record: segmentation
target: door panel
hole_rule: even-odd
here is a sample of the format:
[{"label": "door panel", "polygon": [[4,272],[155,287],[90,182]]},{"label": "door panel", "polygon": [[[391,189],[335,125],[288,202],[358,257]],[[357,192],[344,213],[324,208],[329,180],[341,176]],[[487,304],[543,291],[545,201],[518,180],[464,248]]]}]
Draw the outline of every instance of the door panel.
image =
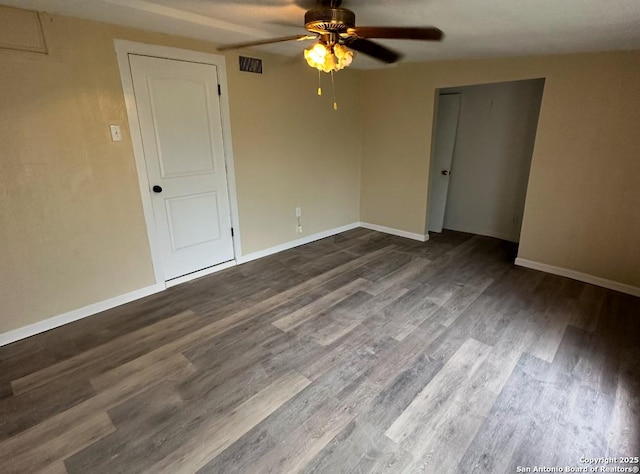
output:
[{"label": "door panel", "polygon": [[200,270],[233,259],[233,245],[219,99],[217,92],[217,67],[212,65],[133,55],[129,55],[148,178],[151,187],[156,186],[159,192],[150,191],[164,274],[167,280]]},{"label": "door panel", "polygon": [[217,192],[167,199],[165,203],[173,252],[192,246],[218,240],[221,236],[218,207]]},{"label": "door panel", "polygon": [[461,94],[446,94],[439,96],[436,122],[434,154],[432,158],[429,185],[429,193],[428,230],[432,232],[442,232],[445,213],[448,189],[459,116]]},{"label": "door panel", "polygon": [[215,126],[211,122],[207,105],[211,101],[207,93],[206,84],[172,79],[149,77],[148,81],[149,93],[151,99],[152,113],[155,120],[154,129],[162,178],[206,172],[215,172],[215,151],[212,145],[210,131]]}]

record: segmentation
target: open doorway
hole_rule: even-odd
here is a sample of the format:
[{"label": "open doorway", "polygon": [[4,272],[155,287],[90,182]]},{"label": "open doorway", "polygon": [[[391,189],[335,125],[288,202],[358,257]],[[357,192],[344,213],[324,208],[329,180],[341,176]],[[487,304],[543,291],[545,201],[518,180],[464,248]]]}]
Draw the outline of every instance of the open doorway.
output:
[{"label": "open doorway", "polygon": [[429,188],[428,227],[429,232],[441,232],[443,228],[494,237],[514,242],[519,240],[531,161],[544,85],[544,79],[527,80],[441,89],[438,96],[434,137],[434,150],[431,160]]}]

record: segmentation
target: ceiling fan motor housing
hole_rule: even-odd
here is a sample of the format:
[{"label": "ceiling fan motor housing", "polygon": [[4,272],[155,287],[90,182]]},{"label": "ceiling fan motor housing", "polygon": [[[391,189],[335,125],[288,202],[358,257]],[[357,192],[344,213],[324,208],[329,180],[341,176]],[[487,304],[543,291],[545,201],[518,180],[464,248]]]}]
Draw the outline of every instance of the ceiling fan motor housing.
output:
[{"label": "ceiling fan motor housing", "polygon": [[305,27],[309,32],[322,34],[331,32],[340,34],[346,33],[348,29],[355,28],[355,13],[350,10],[343,8],[320,7],[306,12],[305,17]]}]

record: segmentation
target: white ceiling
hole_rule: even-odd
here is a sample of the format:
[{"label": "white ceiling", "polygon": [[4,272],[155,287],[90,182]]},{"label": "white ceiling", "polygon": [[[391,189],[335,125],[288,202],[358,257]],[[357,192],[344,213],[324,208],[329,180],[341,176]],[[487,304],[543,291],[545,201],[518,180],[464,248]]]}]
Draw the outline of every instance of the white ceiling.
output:
[{"label": "white ceiling", "polygon": [[[345,0],[341,6],[355,10],[358,26],[437,26],[446,33],[442,43],[390,40],[379,40],[384,44],[403,53],[405,61],[426,61],[440,59],[492,57],[630,49],[640,49],[640,0]],[[312,0],[0,0],[0,4],[38,10],[207,40],[220,44],[257,40],[305,33],[302,29],[304,10],[299,4],[314,4]],[[302,45],[296,41],[257,48],[265,51],[290,56],[301,55]],[[360,55],[353,67],[383,67],[380,63]]]}]

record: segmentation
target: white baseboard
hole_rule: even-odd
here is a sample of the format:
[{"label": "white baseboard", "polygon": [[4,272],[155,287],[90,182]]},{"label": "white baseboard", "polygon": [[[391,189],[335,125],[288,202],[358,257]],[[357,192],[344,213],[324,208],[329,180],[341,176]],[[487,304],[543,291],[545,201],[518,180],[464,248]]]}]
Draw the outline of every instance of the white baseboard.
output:
[{"label": "white baseboard", "polygon": [[381,232],[424,242],[428,240],[429,235],[418,234],[369,223],[360,222],[350,224],[311,235],[306,237],[281,244],[259,251],[244,255],[236,259],[238,264],[246,263],[253,260],[271,255],[322,239],[328,237],[360,227]]},{"label": "white baseboard", "polygon": [[420,241],[421,242],[426,242],[429,238],[429,234],[423,234],[413,233],[380,225],[363,222],[360,222],[360,227],[385,233],[398,236]]},{"label": "white baseboard", "polygon": [[160,283],[137,290],[121,295],[55,316],[2,334],[0,334],[0,347],[11,343],[55,328],[121,305],[150,295],[165,290],[165,285]]},{"label": "white baseboard", "polygon": [[587,274],[573,270],[537,262],[521,258],[516,258],[515,264],[521,266],[569,278],[598,286],[628,294],[635,296],[640,297],[640,287],[638,287]]},{"label": "white baseboard", "polygon": [[179,277],[166,281],[166,287],[168,288],[199,278],[236,266],[236,262],[234,259],[230,261],[226,262],[201,270]]},{"label": "white baseboard", "polygon": [[246,263],[253,260],[271,255],[302,245],[309,243],[328,237],[359,227],[361,223],[354,223],[314,234],[298,239],[281,244],[259,251],[244,255],[236,259],[238,264]]},{"label": "white baseboard", "polygon": [[171,280],[165,283],[159,283],[80,308],[4,333],[0,335],[0,347],[11,343],[55,328],[147,296],[164,290],[169,287],[231,267],[293,248],[360,227],[378,231],[424,242],[428,239],[428,235],[417,234],[374,224],[357,222],[331,229],[278,245],[267,249],[241,256],[234,261],[226,262],[222,264]]}]

